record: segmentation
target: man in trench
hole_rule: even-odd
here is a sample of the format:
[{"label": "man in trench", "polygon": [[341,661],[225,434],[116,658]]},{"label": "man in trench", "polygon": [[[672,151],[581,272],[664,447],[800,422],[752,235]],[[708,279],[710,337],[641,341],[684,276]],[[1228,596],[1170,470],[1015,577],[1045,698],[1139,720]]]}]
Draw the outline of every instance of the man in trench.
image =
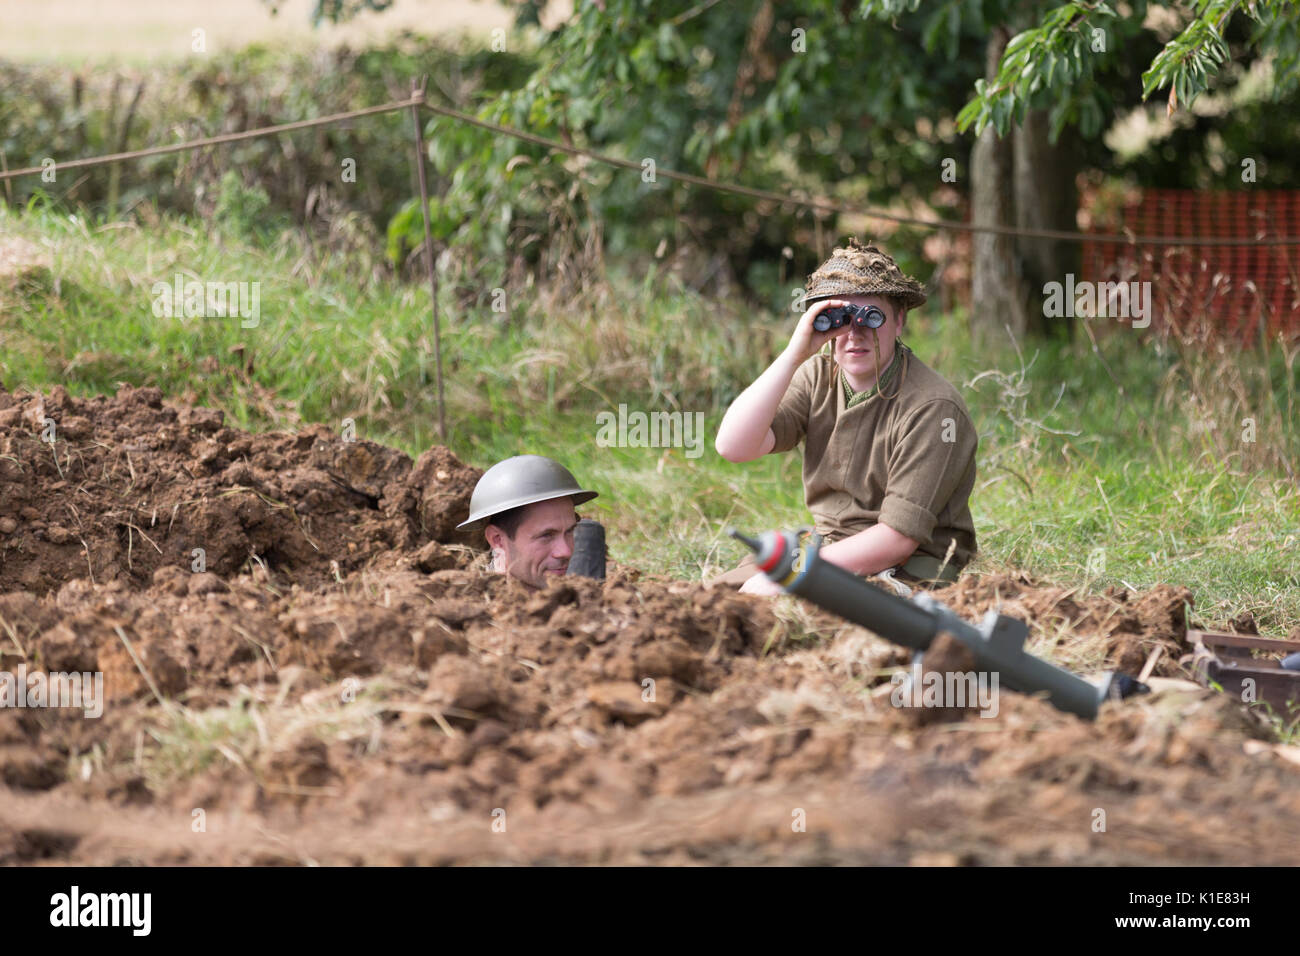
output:
[{"label": "man in trench", "polygon": [[[604,578],[605,556],[603,529],[594,521],[579,522],[574,508],[597,497],[597,492],[581,489],[572,475],[562,464],[544,456],[526,455],[509,458],[492,466],[481,476],[472,493],[469,518],[457,529],[482,529],[491,554],[491,571],[506,574],[532,588],[544,588],[553,579],[568,573],[597,578]],[[581,523],[581,532],[574,543]]]},{"label": "man in trench", "polygon": [[[879,575],[904,586],[937,587],[952,582],[977,551],[968,499],[975,481],[976,431],[962,398],[949,382],[921,362],[900,339],[908,312],[927,301],[920,282],[904,275],[894,260],[876,246],[851,240],[809,277],[804,302],[807,306],[784,352],[731,404],[718,430],[715,449],[730,462],[744,462],[804,445],[803,480],[807,505],[825,542],[820,557],[858,575]],[[872,329],[865,321],[817,332],[813,321],[823,312],[843,306],[875,307],[883,313],[884,323]],[[754,567],[753,557],[713,581],[748,593],[777,594],[782,590]]]}]

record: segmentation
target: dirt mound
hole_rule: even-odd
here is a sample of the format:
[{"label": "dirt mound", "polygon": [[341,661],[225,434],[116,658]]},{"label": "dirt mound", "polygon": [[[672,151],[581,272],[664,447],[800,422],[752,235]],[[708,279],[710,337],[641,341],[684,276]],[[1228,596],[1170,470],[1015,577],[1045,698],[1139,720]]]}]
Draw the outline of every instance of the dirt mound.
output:
[{"label": "dirt mound", "polygon": [[1066,634],[1075,640],[1096,641],[1110,668],[1136,676],[1157,647],[1161,651],[1152,672],[1158,676],[1174,676],[1181,673],[1177,660],[1188,651],[1186,609],[1195,603],[1190,589],[1163,584],[1139,595],[1113,586],[1101,595],[1081,595],[1078,589],[1037,585],[1026,575],[993,574],[981,576],[965,576],[942,593],[942,600],[960,614],[973,620],[990,607],[1000,607],[1003,613],[1031,622],[1039,635]]},{"label": "dirt mound", "polygon": [[[103,673],[102,716],[72,708],[0,707],[0,862],[161,863],[1062,863],[1283,863],[1300,833],[1300,771],[1239,705],[1196,688],[1106,706],[1096,723],[1059,713],[1041,700],[1005,693],[989,717],[967,706],[920,718],[892,700],[893,676],[909,659],[891,643],[801,606],[616,570],[605,583],[566,578],[539,592],[469,566],[454,531],[478,474],[438,447],[412,460],[374,443],[345,441],[321,427],[255,436],[225,427],[218,412],[167,405],[148,388],[81,402],[56,389],[50,396],[0,395],[0,530],[0,669]],[[1085,596],[1003,575],[965,579],[943,597],[969,619],[992,607],[1027,617],[1041,652],[1091,646],[1133,670],[1158,645],[1172,673],[1183,636],[1184,590]],[[194,570],[193,549],[204,549],[206,569]]]},{"label": "dirt mound", "polygon": [[432,544],[468,544],[453,528],[467,511],[469,496],[480,472],[461,464],[446,448],[432,448],[413,464],[407,455],[366,440],[345,440],[319,424],[295,433],[248,434],[225,426],[221,411],[165,404],[159,389],[123,387],[115,397],[79,401],[58,386],[48,395],[0,395],[0,589],[46,594],[80,578],[98,585],[120,580],[132,588],[147,585],[158,570],[205,571],[223,579],[254,569],[272,585],[311,587]]}]

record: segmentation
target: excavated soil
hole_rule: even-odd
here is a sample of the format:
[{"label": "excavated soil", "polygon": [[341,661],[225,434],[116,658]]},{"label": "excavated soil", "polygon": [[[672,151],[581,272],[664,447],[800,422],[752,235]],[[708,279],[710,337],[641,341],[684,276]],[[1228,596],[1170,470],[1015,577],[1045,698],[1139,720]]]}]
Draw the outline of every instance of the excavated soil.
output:
[{"label": "excavated soil", "polygon": [[[908,658],[872,633],[798,606],[615,569],[607,581],[562,580],[539,592],[481,570],[455,531],[478,473],[438,447],[413,462],[402,453],[314,426],[295,433],[248,434],[226,426],[219,411],[166,404],[157,390],[123,388],[115,397],[75,400],[58,387],[47,395],[0,394],[0,671],[102,671],[106,701],[99,719],[73,709],[0,709],[0,862],[114,864],[779,863],[966,864],[1293,864],[1300,841],[1300,771],[1289,749],[1273,746],[1258,718],[1233,701],[1174,680],[1151,696],[1106,705],[1095,724],[1058,712],[1041,700],[1004,692],[996,716],[892,707],[890,675]],[[969,619],[994,606],[1031,621],[1034,648],[1066,662],[1085,649],[1132,674],[1159,648],[1154,674],[1181,677],[1188,591],[1174,586],[1090,596],[1008,575],[968,576],[941,597]],[[937,641],[926,666],[962,668],[960,649]]]}]

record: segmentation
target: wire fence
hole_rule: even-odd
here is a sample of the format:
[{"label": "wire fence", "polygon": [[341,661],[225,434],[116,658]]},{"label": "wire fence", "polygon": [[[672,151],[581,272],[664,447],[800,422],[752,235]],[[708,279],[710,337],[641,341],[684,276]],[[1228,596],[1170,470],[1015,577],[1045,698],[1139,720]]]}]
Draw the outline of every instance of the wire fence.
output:
[{"label": "wire fence", "polygon": [[[1266,197],[1243,205],[1239,194],[1227,194],[1235,208],[1203,202],[1207,215],[1193,215],[1191,206],[1153,192],[1155,207],[1126,211],[1126,218],[1144,231],[1111,232],[1043,229],[902,215],[889,210],[794,194],[785,194],[656,166],[656,177],[776,204],[935,230],[1076,243],[1083,245],[1083,279],[1159,282],[1157,313],[1164,328],[1186,307],[1199,307],[1202,321],[1209,315],[1224,324],[1229,334],[1244,334],[1249,322],[1242,319],[1252,300],[1260,317],[1258,333],[1300,331],[1300,282],[1288,247],[1300,246],[1300,196],[1293,194],[1279,207]],[[9,170],[0,168],[0,182],[22,177],[129,162],[153,156],[201,149],[323,126],[337,125],[362,117],[410,109],[415,125],[415,158],[422,201],[436,357],[440,432],[445,439],[445,416],[436,272],[430,231],[421,110],[548,149],[641,174],[642,161],[623,158],[490,121],[426,101],[421,81],[406,99],[325,116],[145,148]]]},{"label": "wire fence", "polygon": [[[991,223],[974,223],[950,219],[907,216],[884,209],[782,193],[704,177],[656,165],[656,176],[700,187],[784,205],[793,205],[820,212],[843,214],[932,229],[1071,242],[1101,242],[1122,245],[1245,246],[1300,246],[1300,235],[1268,235],[1266,229],[1253,236],[1234,237],[1167,234],[1102,233],[1067,230],[1035,229]],[[321,126],[334,125],[365,116],[415,107],[502,135],[614,167],[643,172],[642,162],[611,155],[493,122],[457,110],[427,102],[420,93],[408,99],[316,118],[147,148],[11,170],[0,170],[0,181],[56,170],[87,168],[165,154],[191,150]]]}]

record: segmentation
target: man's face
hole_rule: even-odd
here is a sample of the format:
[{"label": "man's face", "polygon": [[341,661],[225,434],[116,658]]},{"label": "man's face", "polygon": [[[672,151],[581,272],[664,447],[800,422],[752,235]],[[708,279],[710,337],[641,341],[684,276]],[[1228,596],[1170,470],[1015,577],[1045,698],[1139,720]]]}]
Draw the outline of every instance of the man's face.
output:
[{"label": "man's face", "polygon": [[501,528],[489,524],[485,532],[489,545],[501,555],[499,569],[531,587],[544,588],[551,576],[565,574],[573,551],[574,531],[578,520],[571,498],[565,497],[528,505],[523,520],[513,537],[507,536]]},{"label": "man's face", "polygon": [[877,361],[882,374],[894,356],[895,343],[901,331],[901,310],[890,298],[874,295],[837,296],[859,306],[876,306],[886,315],[886,322],[878,329],[860,329],[852,325],[848,326],[849,331],[835,338],[833,346],[835,360],[851,378],[874,378],[877,371]]}]

